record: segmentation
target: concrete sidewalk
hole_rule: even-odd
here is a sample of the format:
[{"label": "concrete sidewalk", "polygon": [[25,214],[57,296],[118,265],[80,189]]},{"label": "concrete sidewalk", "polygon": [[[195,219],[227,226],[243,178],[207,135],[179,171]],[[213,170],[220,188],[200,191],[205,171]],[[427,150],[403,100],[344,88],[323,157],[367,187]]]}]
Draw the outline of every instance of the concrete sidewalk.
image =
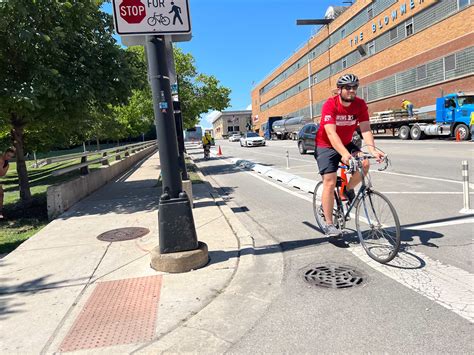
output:
[{"label": "concrete sidewalk", "polygon": [[[271,266],[276,255],[263,258],[255,258],[253,239],[208,182],[193,185],[194,205],[193,214],[199,240],[208,244],[210,261],[204,268],[181,274],[159,273],[150,268],[150,252],[158,243],[157,224],[159,159],[157,153],[138,164],[130,171],[74,206],[0,261],[0,353],[99,352],[103,353],[160,352],[193,352],[222,353],[239,340],[262,314],[275,294],[281,277]],[[106,242],[96,239],[102,233],[122,227],[141,227],[149,229],[149,233],[142,238],[119,242]]]}]

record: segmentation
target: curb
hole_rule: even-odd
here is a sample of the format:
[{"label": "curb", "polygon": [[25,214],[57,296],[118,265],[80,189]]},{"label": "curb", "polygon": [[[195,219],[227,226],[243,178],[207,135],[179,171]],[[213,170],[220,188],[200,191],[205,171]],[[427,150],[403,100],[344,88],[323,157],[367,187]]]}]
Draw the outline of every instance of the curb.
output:
[{"label": "curb", "polygon": [[[199,177],[206,185],[214,201],[231,229],[238,244],[238,255],[236,267],[227,284],[221,290],[217,290],[217,296],[213,299],[198,312],[182,323],[178,327],[147,345],[136,349],[134,353],[154,354],[163,352],[178,353],[189,352],[194,353],[199,349],[203,349],[207,353],[224,353],[230,349],[232,345],[242,338],[263,314],[273,298],[267,301],[259,298],[259,302],[255,303],[254,297],[244,292],[250,278],[255,277],[257,262],[255,254],[255,244],[251,234],[239,220],[217,191],[208,177],[203,174],[200,167],[194,162],[192,158],[188,156],[195,166]],[[249,309],[253,311],[245,320],[240,317],[243,311]],[[257,292],[274,295],[275,291],[258,288]]]}]

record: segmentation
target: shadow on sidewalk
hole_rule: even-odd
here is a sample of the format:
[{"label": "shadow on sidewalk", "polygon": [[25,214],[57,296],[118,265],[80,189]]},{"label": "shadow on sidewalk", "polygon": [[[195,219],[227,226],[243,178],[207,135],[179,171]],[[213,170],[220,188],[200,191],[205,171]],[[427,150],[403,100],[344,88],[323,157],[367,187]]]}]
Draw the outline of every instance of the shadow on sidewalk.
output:
[{"label": "shadow on sidewalk", "polygon": [[137,212],[157,210],[159,198],[162,190],[160,186],[157,186],[157,178],[137,181],[123,181],[110,183],[95,192],[75,205],[68,211],[62,215],[57,219],[67,220],[68,218],[95,215],[103,215],[111,213],[124,214],[129,214]]},{"label": "shadow on sidewalk", "polygon": [[51,277],[51,274],[22,283],[5,286],[5,283],[14,279],[12,278],[0,278],[0,282],[3,286],[0,286],[0,321],[6,319],[11,314],[23,312],[20,308],[26,304],[19,301],[15,298],[20,294],[25,295],[32,295],[50,290],[67,287],[85,286],[87,282],[88,278],[81,278],[61,281],[47,282],[47,279]]}]

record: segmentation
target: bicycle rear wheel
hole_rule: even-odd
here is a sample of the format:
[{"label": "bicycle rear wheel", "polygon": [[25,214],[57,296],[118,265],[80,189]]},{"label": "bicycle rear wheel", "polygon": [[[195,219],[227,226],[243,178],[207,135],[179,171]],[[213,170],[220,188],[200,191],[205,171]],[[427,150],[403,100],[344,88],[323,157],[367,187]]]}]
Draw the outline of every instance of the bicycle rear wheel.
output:
[{"label": "bicycle rear wheel", "polygon": [[392,260],[397,254],[400,248],[400,240],[401,236],[400,223],[395,209],[387,197],[378,192],[371,190],[367,190],[363,197],[359,201],[356,207],[355,217],[356,229],[361,243],[369,256],[378,262],[382,263],[386,263]]},{"label": "bicycle rear wheel", "polygon": [[[317,223],[319,227],[322,231],[324,233],[326,229],[327,224],[326,223],[322,206],[322,198],[323,184],[321,180],[316,186],[313,195],[313,212]],[[333,220],[334,225],[338,228],[341,229],[338,216],[338,211],[337,207],[338,205],[336,199],[334,199]]]}]

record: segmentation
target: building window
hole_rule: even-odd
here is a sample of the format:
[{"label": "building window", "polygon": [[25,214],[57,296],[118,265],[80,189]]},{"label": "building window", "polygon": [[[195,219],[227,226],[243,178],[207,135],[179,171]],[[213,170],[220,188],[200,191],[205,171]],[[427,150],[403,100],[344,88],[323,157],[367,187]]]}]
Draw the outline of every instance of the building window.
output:
[{"label": "building window", "polygon": [[233,126],[228,126],[227,129],[228,132],[233,132]]},{"label": "building window", "polygon": [[369,6],[367,9],[368,18],[369,20],[373,18],[373,10],[372,6]]},{"label": "building window", "polygon": [[238,126],[234,126],[233,129],[234,132],[239,132],[240,131],[240,127]]},{"label": "building window", "polygon": [[396,26],[395,28],[391,29],[390,32],[390,39],[391,41],[396,39],[398,36],[398,30]]},{"label": "building window", "polygon": [[413,19],[409,20],[411,21],[406,22],[405,26],[406,32],[406,37],[407,37],[413,34]]},{"label": "building window", "polygon": [[345,28],[341,30],[341,39],[344,39],[345,38],[345,34],[346,32]]},{"label": "building window", "polygon": [[416,71],[417,79],[418,80],[422,80],[427,78],[427,70],[426,65],[422,65],[422,66],[417,67]]},{"label": "building window", "polygon": [[347,68],[347,58],[343,58],[342,61],[342,68],[345,69]]},{"label": "building window", "polygon": [[456,69],[456,59],[454,54],[453,54],[444,58],[445,67],[445,71],[448,71]]},{"label": "building window", "polygon": [[374,55],[375,53],[375,41],[370,41],[372,42],[369,42],[367,46],[368,46],[368,54],[370,55]]},{"label": "building window", "polygon": [[458,5],[459,9],[461,9],[469,5],[469,0],[458,0]]}]

